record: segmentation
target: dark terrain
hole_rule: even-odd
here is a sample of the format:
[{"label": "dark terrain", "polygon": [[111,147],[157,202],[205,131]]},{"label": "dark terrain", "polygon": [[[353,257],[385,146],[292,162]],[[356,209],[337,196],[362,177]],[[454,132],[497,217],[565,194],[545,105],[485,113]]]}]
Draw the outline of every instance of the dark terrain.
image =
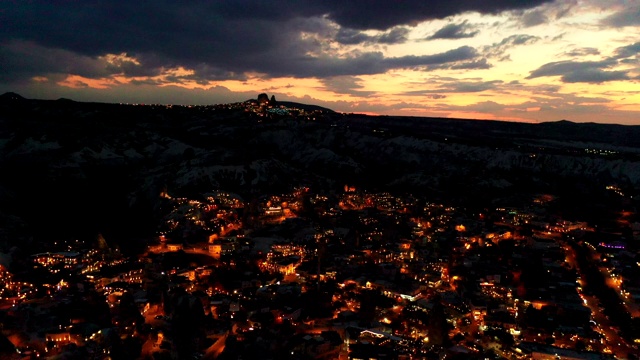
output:
[{"label": "dark terrain", "polygon": [[[82,236],[106,233],[125,249],[135,250],[135,240],[154,235],[159,215],[158,194],[165,189],[173,194],[193,195],[214,189],[236,192],[248,200],[261,194],[285,191],[299,185],[306,185],[316,191],[337,190],[347,184],[370,190],[420,194],[439,201],[469,208],[518,204],[536,193],[562,194],[556,206],[567,218],[579,217],[592,221],[604,221],[607,204],[614,196],[604,186],[615,185],[624,193],[622,201],[634,208],[640,183],[640,126],[630,126],[574,123],[567,121],[537,124],[438,118],[420,118],[342,114],[315,107],[283,116],[250,109],[248,103],[193,107],[154,105],[143,106],[77,102],[66,99],[51,101],[26,99],[8,92],[0,97],[0,250],[6,250],[18,242]],[[291,108],[301,104],[280,103]]]}]

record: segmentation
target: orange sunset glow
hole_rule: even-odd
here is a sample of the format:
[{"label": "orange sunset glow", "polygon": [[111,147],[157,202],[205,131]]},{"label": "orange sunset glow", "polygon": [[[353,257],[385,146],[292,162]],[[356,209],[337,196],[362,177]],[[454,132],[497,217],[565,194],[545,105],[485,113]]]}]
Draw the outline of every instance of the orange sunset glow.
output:
[{"label": "orange sunset glow", "polygon": [[368,1],[314,3],[278,1],[267,5],[253,1],[215,1],[205,4],[155,3],[152,8],[126,2],[98,2],[94,10],[83,4],[36,2],[28,6],[19,2],[0,4],[1,54],[0,91],[14,91],[31,98],[54,99],[64,97],[82,101],[181,104],[214,104],[248,100],[265,91],[279,99],[312,103],[343,112],[389,115],[428,116],[538,122],[562,120],[640,125],[640,2],[589,0],[463,2],[392,1]]}]

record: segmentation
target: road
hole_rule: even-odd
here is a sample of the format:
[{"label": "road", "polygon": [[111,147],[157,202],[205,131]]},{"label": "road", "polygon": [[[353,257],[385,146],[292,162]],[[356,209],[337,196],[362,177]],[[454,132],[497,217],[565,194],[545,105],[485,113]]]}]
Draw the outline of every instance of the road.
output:
[{"label": "road", "polygon": [[[204,243],[200,245],[193,247],[189,247],[182,249],[185,253],[192,254],[196,254],[205,255],[213,258],[212,254],[206,249],[203,249],[202,246],[207,246]],[[159,244],[161,245],[149,246],[147,249],[147,253],[145,254],[152,253],[161,253],[172,252],[163,244]]]},{"label": "road", "polygon": [[[603,312],[599,306],[599,301],[596,296],[587,295],[580,291],[579,294],[583,300],[584,304],[591,310],[591,317],[596,324],[594,329],[604,336],[603,341],[610,353],[619,355],[632,353],[639,356],[640,352],[634,348],[621,338],[615,328],[615,326]],[[567,263],[572,267],[576,269],[581,278],[579,281],[581,285],[584,285],[585,274],[582,273],[577,261],[575,251],[571,245],[566,242],[562,242],[565,250]],[[593,254],[590,261],[594,261]]]},{"label": "road", "polygon": [[620,286],[621,285],[620,281],[619,281],[612,276],[610,271],[607,267],[603,266],[599,266],[599,270],[605,279],[607,286],[608,286],[615,290],[619,297],[622,301],[627,311],[634,317],[640,317],[640,306],[630,297],[624,295]]},{"label": "road", "polygon": [[215,343],[210,346],[206,351],[204,355],[203,359],[211,360],[215,359],[224,351],[226,340],[229,334],[227,330],[221,337],[217,339]]}]

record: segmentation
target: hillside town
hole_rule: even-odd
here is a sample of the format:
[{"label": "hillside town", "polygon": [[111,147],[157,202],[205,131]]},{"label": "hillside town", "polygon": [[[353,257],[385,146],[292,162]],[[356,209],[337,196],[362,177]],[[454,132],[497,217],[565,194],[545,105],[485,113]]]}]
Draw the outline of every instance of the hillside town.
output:
[{"label": "hillside town", "polygon": [[553,212],[554,196],[544,194],[531,199],[527,206],[485,208],[482,212],[435,203],[411,195],[371,192],[347,185],[338,192],[316,193],[309,187],[299,186],[286,193],[263,195],[248,201],[233,192],[213,191],[197,198],[175,197],[164,190],[160,195],[165,216],[155,238],[150,240],[144,253],[127,257],[105,237],[52,242],[36,253],[15,253],[9,266],[0,267],[0,310],[3,358],[100,359],[370,359],[635,359],[640,353],[640,284],[637,239],[640,229],[630,213],[621,213],[617,228],[601,229],[578,219],[564,219]]},{"label": "hillside town", "polygon": [[122,1],[0,0],[0,360],[640,360],[640,0],[304,0]]}]

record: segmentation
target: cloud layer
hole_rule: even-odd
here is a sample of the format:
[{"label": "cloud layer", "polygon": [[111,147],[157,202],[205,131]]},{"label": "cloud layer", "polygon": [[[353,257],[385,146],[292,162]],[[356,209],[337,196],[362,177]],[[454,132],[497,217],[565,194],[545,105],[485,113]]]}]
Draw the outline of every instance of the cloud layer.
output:
[{"label": "cloud layer", "polygon": [[[330,76],[385,71],[392,63],[401,68],[404,61],[397,58],[386,60],[373,53],[365,53],[357,56],[339,57],[327,55],[324,46],[315,36],[301,37],[301,32],[316,35],[329,31],[327,23],[316,19],[331,19],[339,29],[334,39],[341,44],[375,43],[392,44],[406,41],[407,29],[399,26],[412,25],[425,20],[442,18],[468,11],[495,13],[505,10],[527,8],[546,2],[542,0],[477,2],[473,1],[404,1],[400,4],[384,0],[324,1],[293,1],[275,0],[270,2],[245,0],[178,3],[174,1],[161,0],[148,3],[125,0],[100,0],[88,2],[36,1],[28,2],[3,2],[0,6],[0,37],[6,41],[17,40],[30,47],[42,47],[44,52],[67,51],[67,56],[42,57],[44,70],[64,70],[73,59],[67,59],[73,52],[81,62],[84,57],[97,57],[106,54],[129,54],[138,59],[140,65],[127,70],[154,73],[179,66],[196,70],[193,78],[208,80],[239,78],[246,72],[256,72],[274,76]],[[11,42],[1,55],[8,65],[9,72],[28,74],[35,64],[18,65],[25,50],[16,49],[16,42]],[[466,36],[473,33],[451,29],[441,36]],[[104,69],[94,69],[93,73],[81,72],[85,76],[94,77],[103,76]],[[360,30],[389,30],[377,35],[367,35]],[[315,19],[316,27],[309,23],[306,19]],[[381,64],[372,64],[377,58]]]},{"label": "cloud layer", "polygon": [[[546,107],[534,105],[549,86],[574,97],[610,99],[608,103],[598,103],[599,107],[633,112],[640,101],[632,90],[640,80],[639,44],[632,34],[638,34],[640,6],[621,0],[587,0],[578,7],[576,1],[528,0],[407,0],[399,1],[377,0],[274,0],[269,2],[254,0],[176,2],[167,0],[144,2],[125,0],[98,0],[75,2],[58,0],[0,1],[0,89],[53,98],[64,96],[95,100],[122,99],[136,95],[136,86],[166,102],[173,90],[176,98],[183,98],[191,91],[194,99],[212,99],[211,103],[244,98],[252,92],[270,89],[282,96],[300,100],[310,93],[313,99],[353,112],[355,104],[364,111],[388,111],[413,114],[423,108],[424,114],[461,115],[465,112],[491,118],[491,104],[527,104],[527,117]],[[503,115],[516,106],[502,106]]]}]

